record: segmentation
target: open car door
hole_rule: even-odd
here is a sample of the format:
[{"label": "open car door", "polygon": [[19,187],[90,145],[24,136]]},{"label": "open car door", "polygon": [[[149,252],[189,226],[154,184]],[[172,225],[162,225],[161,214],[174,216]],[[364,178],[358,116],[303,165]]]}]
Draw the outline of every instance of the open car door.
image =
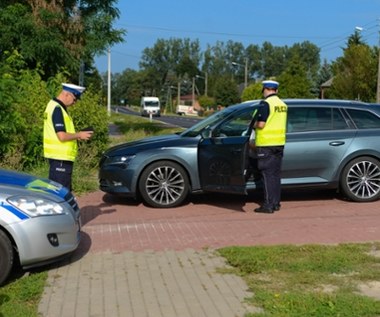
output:
[{"label": "open car door", "polygon": [[249,139],[250,131],[249,127],[252,117],[253,108],[250,107],[238,113],[234,113],[232,117],[228,118],[209,131],[209,135],[204,135],[201,139],[198,146],[198,160],[201,186],[204,191],[222,192],[227,193],[246,194],[246,175],[248,167],[248,161]]}]

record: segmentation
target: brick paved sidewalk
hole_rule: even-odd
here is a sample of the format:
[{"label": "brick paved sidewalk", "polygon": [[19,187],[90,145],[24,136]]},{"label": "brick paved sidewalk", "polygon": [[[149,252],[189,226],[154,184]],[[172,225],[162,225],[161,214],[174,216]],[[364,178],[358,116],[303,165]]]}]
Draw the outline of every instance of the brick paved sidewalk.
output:
[{"label": "brick paved sidewalk", "polygon": [[172,209],[152,209],[133,201],[107,197],[99,191],[79,198],[83,218],[82,242],[72,259],[49,271],[48,283],[39,307],[40,314],[45,317],[129,316],[133,317],[160,316],[166,317],[199,316],[215,317],[224,316],[228,317],[243,316],[247,309],[243,298],[252,296],[243,281],[237,276],[216,273],[217,268],[225,265],[223,260],[211,251],[224,246],[237,245],[293,244],[380,241],[380,202],[357,204],[339,200],[330,195],[297,197],[297,199],[284,199],[281,211],[272,215],[256,214],[251,211],[258,205],[254,201],[237,196],[221,195],[210,201],[211,197],[195,199],[185,206]]},{"label": "brick paved sidewalk", "polygon": [[135,252],[127,251],[120,253],[90,253],[81,258],[73,258],[72,262],[49,271],[49,277],[39,309],[40,315],[48,317],[73,317],[102,316],[123,317],[127,316],[144,317],[227,317],[242,316],[253,308],[244,304],[244,299],[253,295],[247,291],[247,287],[241,278],[235,275],[217,273],[216,270],[225,266],[224,260],[216,255],[210,250],[206,251],[184,250],[185,251]]}]

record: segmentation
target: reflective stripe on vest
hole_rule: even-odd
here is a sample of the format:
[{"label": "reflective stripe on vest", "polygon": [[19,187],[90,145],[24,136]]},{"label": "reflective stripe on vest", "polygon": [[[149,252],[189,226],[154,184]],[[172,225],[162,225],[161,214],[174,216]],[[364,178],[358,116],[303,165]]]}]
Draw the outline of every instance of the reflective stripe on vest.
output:
[{"label": "reflective stripe on vest", "polygon": [[78,141],[74,140],[63,142],[60,141],[55,131],[52,119],[52,115],[56,106],[60,106],[62,111],[66,132],[71,133],[75,133],[75,130],[73,122],[71,118],[63,108],[60,104],[53,100],[48,103],[44,115],[44,157],[53,159],[70,161],[74,161],[76,157],[77,153],[77,142]]},{"label": "reflective stripe on vest", "polygon": [[286,132],[287,110],[287,105],[276,95],[268,97],[265,101],[269,104],[270,109],[270,113],[268,118],[263,129],[256,129],[256,138],[255,140],[256,146],[280,146],[285,144]]}]

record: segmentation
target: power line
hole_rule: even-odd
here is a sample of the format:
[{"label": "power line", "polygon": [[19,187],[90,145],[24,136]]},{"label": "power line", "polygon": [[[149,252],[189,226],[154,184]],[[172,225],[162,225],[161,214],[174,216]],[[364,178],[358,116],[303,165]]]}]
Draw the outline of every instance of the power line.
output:
[{"label": "power line", "polygon": [[[118,23],[118,25],[126,27],[139,29],[146,30],[156,30],[168,32],[183,33],[189,33],[197,35],[215,35],[220,36],[237,37],[258,38],[262,38],[266,39],[268,38],[291,39],[305,39],[305,36],[291,36],[277,35],[271,35],[239,33],[217,32],[206,31],[198,30],[194,30],[178,29],[163,27],[154,26],[132,25],[122,24]],[[329,39],[329,37],[311,36],[308,38],[317,39]]]},{"label": "power line", "polygon": [[[341,48],[343,44],[353,32],[352,31],[341,35],[332,37],[314,36],[297,36],[273,35],[254,34],[246,33],[213,32],[201,30],[195,30],[171,28],[158,26],[127,24],[118,23],[121,27],[134,28],[138,30],[158,31],[162,31],[170,33],[187,33],[197,35],[210,35],[227,37],[231,38],[235,37],[261,39],[259,38],[270,39],[287,39],[310,40],[326,40],[320,44],[316,44],[321,51],[328,51]],[[362,39],[365,41],[370,39],[374,34],[378,35],[378,20],[373,20],[363,25],[359,25],[364,29],[361,31]],[[111,52],[126,56],[140,59],[140,56],[133,55],[114,50]],[[376,30],[372,32],[368,31]]]},{"label": "power line", "polygon": [[[336,45],[337,43],[341,43],[347,40],[349,36],[353,34],[353,32],[349,33],[347,33],[336,38],[335,40],[327,42],[324,43],[319,45],[319,48],[324,51],[327,51],[332,50],[337,48],[341,48],[341,46],[340,45]],[[370,33],[368,33],[368,31],[379,28],[378,27],[378,25],[371,25],[373,22],[360,26],[364,29],[360,32],[362,36],[363,41],[369,40],[372,35],[378,35],[378,31],[376,30]]]}]

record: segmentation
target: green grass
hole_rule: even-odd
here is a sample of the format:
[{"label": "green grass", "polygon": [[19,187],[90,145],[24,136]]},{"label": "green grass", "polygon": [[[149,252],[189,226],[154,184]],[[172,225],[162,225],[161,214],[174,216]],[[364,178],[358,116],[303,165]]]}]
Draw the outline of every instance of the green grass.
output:
[{"label": "green grass", "polygon": [[141,139],[152,136],[175,133],[184,130],[180,128],[173,128],[166,125],[158,121],[154,120],[152,122],[147,118],[140,117],[136,116],[129,116],[125,115],[111,114],[111,121],[115,124],[122,135],[117,137],[115,137],[111,140],[112,144],[117,144],[131,141]]},{"label": "green grass", "polygon": [[254,295],[246,302],[263,309],[263,313],[251,313],[246,316],[275,317],[294,317],[298,316],[323,317],[333,316],[348,317],[380,316],[380,301],[366,296],[358,292],[358,284],[367,282],[380,280],[380,257],[373,256],[371,252],[380,250],[380,243],[373,243],[369,244],[345,244],[334,246],[321,245],[253,247],[231,247],[220,249],[220,254],[226,258],[228,262],[233,268],[227,271],[241,275],[246,281]]},{"label": "green grass", "polygon": [[42,272],[38,273],[34,273],[18,279],[7,285],[0,288],[0,317],[24,317],[26,316],[31,317],[38,316],[38,305],[42,295],[47,276],[47,272]]}]

